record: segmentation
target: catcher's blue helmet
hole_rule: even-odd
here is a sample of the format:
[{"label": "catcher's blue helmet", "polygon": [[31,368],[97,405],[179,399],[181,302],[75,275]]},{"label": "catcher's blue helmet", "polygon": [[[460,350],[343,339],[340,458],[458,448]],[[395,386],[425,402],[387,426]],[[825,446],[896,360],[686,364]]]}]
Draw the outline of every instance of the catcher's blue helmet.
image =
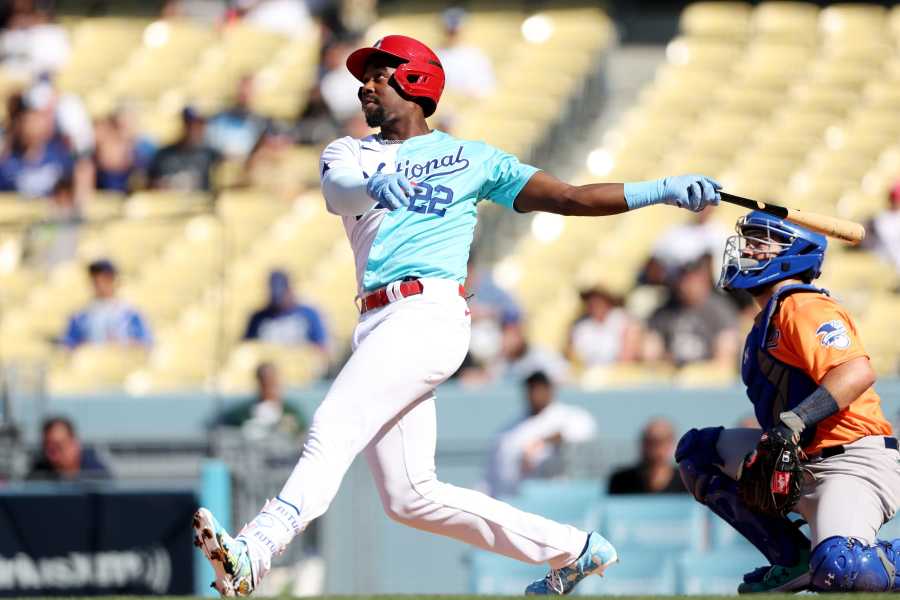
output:
[{"label": "catcher's blue helmet", "polygon": [[760,211],[754,211],[738,219],[736,226],[736,234],[727,239],[719,285],[722,289],[750,289],[773,284],[788,278],[802,276],[811,280],[819,277],[827,243],[825,237],[773,215]]}]

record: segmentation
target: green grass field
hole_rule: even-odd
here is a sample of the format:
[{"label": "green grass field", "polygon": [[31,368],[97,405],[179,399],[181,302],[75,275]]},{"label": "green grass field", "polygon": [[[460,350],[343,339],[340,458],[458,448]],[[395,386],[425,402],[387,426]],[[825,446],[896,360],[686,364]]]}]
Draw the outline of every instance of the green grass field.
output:
[{"label": "green grass field", "polygon": [[[302,600],[490,600],[495,597],[504,599],[515,598],[519,596],[443,596],[386,595],[382,596],[308,596]],[[625,600],[674,600],[685,598],[692,600],[733,600],[738,596],[573,596],[577,598],[615,598]],[[87,600],[201,600],[203,596],[95,596]],[[874,600],[878,598],[884,598],[884,594],[828,594],[828,600]],[[752,597],[756,600],[783,600],[787,598],[797,598],[792,594],[760,594]],[[290,596],[281,596],[281,598],[290,598]],[[77,600],[72,597],[68,600]]]}]

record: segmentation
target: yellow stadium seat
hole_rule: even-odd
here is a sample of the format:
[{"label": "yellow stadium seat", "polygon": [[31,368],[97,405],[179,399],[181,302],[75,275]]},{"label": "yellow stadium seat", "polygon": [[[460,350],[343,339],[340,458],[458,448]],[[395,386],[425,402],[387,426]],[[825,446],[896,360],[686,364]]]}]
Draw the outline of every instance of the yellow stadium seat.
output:
[{"label": "yellow stadium seat", "polygon": [[682,33],[693,36],[724,38],[729,40],[746,38],[750,32],[751,6],[743,2],[706,2],[690,3],[682,12],[679,19],[679,27]]},{"label": "yellow stadium seat", "polygon": [[619,364],[606,367],[596,367],[585,371],[579,379],[580,386],[587,390],[614,389],[624,388],[662,386],[669,384],[673,374],[673,369],[667,365],[625,364]]},{"label": "yellow stadium seat", "polygon": [[888,14],[885,7],[872,4],[854,4],[847,3],[831,5],[823,9],[820,14],[819,26],[822,34],[828,38],[843,38],[849,40],[864,38],[883,38],[888,36],[887,21]]},{"label": "yellow stadium seat", "polygon": [[677,387],[691,388],[722,387],[735,383],[737,379],[737,370],[736,365],[726,365],[716,362],[698,362],[689,364],[678,369],[672,381]]},{"label": "yellow stadium seat", "polygon": [[795,43],[814,43],[817,37],[817,32],[819,9],[813,4],[805,2],[779,1],[768,1],[760,3],[754,10],[751,19],[752,28],[755,34],[762,37],[783,39]]}]

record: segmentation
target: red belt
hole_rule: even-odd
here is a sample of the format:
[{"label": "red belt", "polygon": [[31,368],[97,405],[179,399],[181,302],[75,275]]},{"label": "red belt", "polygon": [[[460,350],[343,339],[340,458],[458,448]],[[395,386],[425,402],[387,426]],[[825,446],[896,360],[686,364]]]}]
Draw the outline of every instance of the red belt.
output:
[{"label": "red belt", "polygon": [[[422,294],[424,289],[423,283],[417,279],[406,281],[394,282],[386,286],[373,291],[362,297],[361,302],[361,313],[385,306],[390,303],[407,297]],[[466,297],[465,288],[459,284],[459,295],[464,298]]]}]

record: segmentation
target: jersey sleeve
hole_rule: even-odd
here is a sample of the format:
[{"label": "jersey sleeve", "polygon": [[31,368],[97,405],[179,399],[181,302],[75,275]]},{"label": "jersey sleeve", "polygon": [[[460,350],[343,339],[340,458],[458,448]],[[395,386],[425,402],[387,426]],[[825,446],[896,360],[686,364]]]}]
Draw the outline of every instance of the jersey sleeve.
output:
[{"label": "jersey sleeve", "polygon": [[479,192],[479,198],[487,199],[511,209],[518,194],[530,179],[539,169],[533,166],[521,163],[518,158],[510,154],[494,148],[489,147],[489,153],[485,163],[487,171],[486,179]]},{"label": "jersey sleeve", "polygon": [[320,179],[324,181],[327,173],[332,170],[345,168],[354,170],[359,173],[360,178],[364,176],[355,151],[349,137],[343,137],[335,140],[325,147],[320,157],[319,171]]},{"label": "jersey sleeve", "polygon": [[830,370],[855,358],[868,356],[860,340],[856,326],[848,312],[834,301],[826,297],[797,302],[792,298],[788,299],[779,312],[779,330],[782,340],[773,351],[773,355],[787,363],[802,369],[816,382],[820,382]]}]

